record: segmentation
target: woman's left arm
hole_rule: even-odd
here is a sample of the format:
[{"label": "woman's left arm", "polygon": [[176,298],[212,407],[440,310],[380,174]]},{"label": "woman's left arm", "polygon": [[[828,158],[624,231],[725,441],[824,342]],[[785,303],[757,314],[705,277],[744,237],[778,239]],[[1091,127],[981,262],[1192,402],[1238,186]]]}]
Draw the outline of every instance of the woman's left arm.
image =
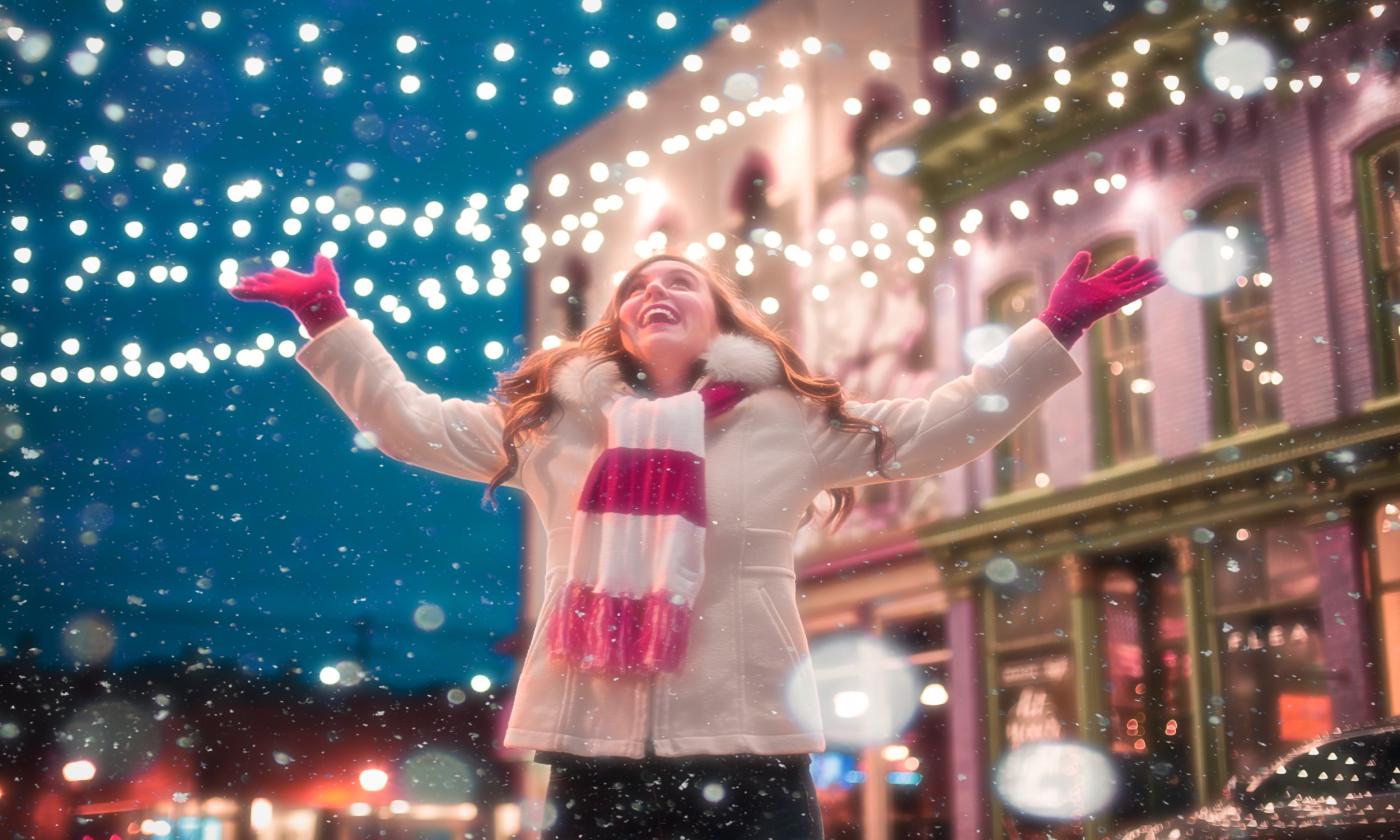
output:
[{"label": "woman's left arm", "polygon": [[846,413],[881,424],[888,434],[884,476],[874,470],[874,436],[844,431],[829,423],[822,406],[806,403],[806,430],[822,487],[854,486],[931,476],[971,462],[1008,436],[1056,391],[1083,374],[1068,349],[1094,320],[1149,293],[1165,282],[1154,261],[1126,258],[1097,276],[1084,280],[1091,257],[1080,251],[1055,286],[1046,309],[976,361],[969,372],[937,388],[929,397],[845,402]]}]

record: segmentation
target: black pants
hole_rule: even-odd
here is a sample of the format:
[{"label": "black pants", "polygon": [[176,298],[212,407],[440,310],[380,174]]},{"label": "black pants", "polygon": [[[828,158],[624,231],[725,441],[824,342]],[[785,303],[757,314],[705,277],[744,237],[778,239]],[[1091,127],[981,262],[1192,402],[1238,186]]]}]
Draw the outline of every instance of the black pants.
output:
[{"label": "black pants", "polygon": [[649,757],[644,759],[560,757],[553,760],[544,809],[542,840],[585,840],[589,838],[667,840],[823,840],[823,828],[810,769],[809,755]]}]

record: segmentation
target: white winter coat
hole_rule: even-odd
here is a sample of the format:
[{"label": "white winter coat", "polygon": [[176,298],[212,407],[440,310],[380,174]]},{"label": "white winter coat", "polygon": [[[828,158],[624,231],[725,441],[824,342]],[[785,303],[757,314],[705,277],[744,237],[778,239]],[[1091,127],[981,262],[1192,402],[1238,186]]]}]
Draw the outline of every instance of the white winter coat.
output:
[{"label": "white winter coat", "polygon": [[[794,532],[806,507],[823,489],[887,481],[873,471],[873,436],[831,428],[819,406],[781,387],[761,389],[724,414],[707,421],[705,447],[708,514],[703,577],[681,672],[606,678],[551,661],[544,649],[544,621],[538,622],[521,668],[504,741],[506,747],[640,758],[652,740],[654,755],[820,752],[825,748],[817,688],[797,607],[793,551]],[[373,432],[384,455],[416,466],[478,482],[488,482],[504,462],[501,410],[489,403],[435,395],[410,382],[366,323],[351,315],[314,337],[295,356],[361,431]],[[1083,372],[1042,322],[1033,318],[964,374],[923,397],[847,402],[849,413],[883,424],[890,437],[887,471],[894,480],[930,476],[973,460],[1000,442],[1052,394]],[[549,538],[542,615],[549,614],[566,578],[571,523],[584,478],[606,442],[597,407],[631,389],[611,362],[583,376],[579,357],[562,366],[552,387],[558,407],[537,436],[522,442],[520,468],[506,485],[526,492]],[[708,372],[694,387],[714,378],[766,378],[776,360],[766,345],[745,336],[721,336],[708,354]]]}]

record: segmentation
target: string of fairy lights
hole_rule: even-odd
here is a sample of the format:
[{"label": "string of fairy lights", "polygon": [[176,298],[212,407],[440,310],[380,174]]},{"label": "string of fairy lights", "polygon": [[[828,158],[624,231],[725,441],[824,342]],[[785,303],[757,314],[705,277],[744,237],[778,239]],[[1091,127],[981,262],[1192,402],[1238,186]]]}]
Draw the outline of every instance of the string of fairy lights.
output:
[{"label": "string of fairy lights", "polygon": [[[645,174],[658,159],[644,148],[633,148],[613,163],[595,161],[584,176],[559,172],[548,177],[546,189],[553,198],[569,197],[573,184],[611,186],[625,174],[621,191],[605,190],[580,198],[582,204],[560,214],[550,232],[533,220],[520,225],[521,257],[528,265],[540,262],[547,247],[566,248],[577,235],[581,251],[594,254],[604,245],[603,216],[624,209],[630,196],[663,201],[665,188]],[[447,207],[430,199],[412,220],[402,205],[365,202],[346,213],[335,195],[292,196],[280,228],[291,238],[315,224],[343,234],[358,224],[371,248],[384,248],[401,228],[424,240],[446,224]],[[804,105],[805,91],[798,82],[781,80],[778,95],[761,95],[759,79],[745,71],[727,72],[720,88],[699,98],[701,112],[716,115],[685,133],[667,134],[653,148],[672,157],[771,114],[788,115]],[[148,359],[139,340],[121,347],[122,362],[79,366],[71,377],[85,384],[116,381],[121,375],[159,379],[171,369],[207,374],[215,361],[259,368],[273,351],[287,359],[296,354],[297,342],[263,332],[241,349],[222,341],[206,352],[197,346],[171,352],[166,360]],[[1263,41],[1217,30],[1204,63],[1210,86],[1233,98],[1282,87],[1295,94],[1321,87],[1327,76],[1298,69],[1286,80],[1278,76]],[[894,242],[903,241],[911,251],[899,257],[910,274],[921,274],[934,254],[938,220],[926,215],[907,231],[892,231],[880,223],[846,241],[827,227],[816,232],[816,244],[832,262],[869,256],[881,262],[896,258]],[[813,264],[814,252],[774,229],[758,232],[757,247],[719,231],[684,246],[687,257],[725,256],[740,277],[754,273],[756,257],[782,259],[802,268]],[[483,282],[470,264],[457,265],[452,273],[462,295],[503,295],[514,269],[508,248],[491,251],[491,271]],[[970,73],[990,65],[994,83],[1011,85],[1016,72],[1007,62],[991,64],[977,50],[967,49],[932,59],[932,70],[943,75]],[[483,192],[469,194],[451,222],[455,234],[485,244],[496,234],[485,213],[492,200]],[[414,311],[395,294],[384,293],[374,302],[375,281],[362,275],[349,282],[351,293],[370,307],[376,305],[397,324],[409,323]],[[5,34],[29,63],[40,61],[52,46],[48,35],[5,20]],[[813,34],[776,53],[779,67],[795,71],[806,60],[837,52]],[[37,159],[57,160],[41,128],[25,118],[11,122],[9,131]],[[172,191],[180,188],[190,173],[186,163],[160,164],[148,155],[134,155],[133,162]],[[81,77],[97,72],[106,43],[95,35],[67,57],[70,70]],[[961,258],[973,253],[972,237],[986,218],[983,210],[972,208],[959,219],[950,251]],[[112,174],[119,162],[110,146],[94,142],[76,159],[81,168],[100,175]],[[1124,108],[1132,80],[1125,70],[1109,70],[1104,81],[1105,101],[1112,108]],[[76,294],[104,270],[103,258],[91,254],[80,261],[81,272],[64,278],[65,287]],[[1066,47],[1052,44],[1046,51],[1055,83],[1066,88],[1074,80]],[[247,177],[225,188],[230,204],[254,203],[265,194],[263,182]],[[187,265],[155,263],[144,270],[151,283],[181,283],[191,275]],[[442,279],[420,278],[415,291],[430,310],[447,306]],[[26,380],[34,389],[68,382],[67,364],[30,372]],[[146,56],[153,65],[178,68],[186,58],[180,48],[151,46]],[[510,215],[523,211],[530,187],[517,182],[499,203]],[[1160,78],[1173,106],[1188,102],[1187,83],[1175,74]],[[1093,190],[1103,196],[1128,187],[1127,175],[1115,173],[1094,180]],[[659,230],[634,243],[639,258],[665,249],[669,242]],[[219,282],[226,290],[238,282],[238,261],[227,257],[219,262]],[[268,71],[270,57],[263,55],[242,56],[243,71],[252,78]],[[424,85],[419,75],[405,71],[397,84],[406,97],[421,94]],[[503,66],[518,58],[515,46],[502,40],[490,51],[494,61]],[[1078,190],[1067,185],[1052,192],[1055,206],[1072,207],[1080,202]],[[334,87],[344,82],[346,69],[329,62],[321,70],[321,83]],[[871,50],[866,58],[877,73],[891,70],[895,62],[884,50]],[[751,26],[738,22],[729,27],[729,38],[741,44],[754,42]],[[1032,216],[1031,203],[1015,198],[1007,207],[1012,218],[1023,222]],[[204,226],[189,218],[174,225],[179,237],[197,239]],[[314,21],[298,23],[297,38],[310,45],[322,35]],[[624,98],[628,109],[641,112],[650,103],[644,90],[631,90]],[[980,97],[976,109],[989,116],[998,112],[1000,90]],[[562,83],[549,93],[556,107],[571,105],[576,94]],[[474,87],[478,99],[489,100],[500,94],[496,80],[484,79]],[[412,34],[396,35],[395,50],[409,56],[421,45]],[[254,235],[250,219],[234,218],[228,228],[236,239]],[[608,51],[595,48],[588,53],[589,67],[602,70],[612,62]],[[707,64],[701,55],[690,53],[679,62],[684,72],[699,73]],[[351,179],[366,180],[373,174],[369,164],[350,163],[345,170]],[[83,352],[80,338],[62,338],[59,351],[72,358]],[[32,248],[21,243],[12,249],[13,260],[23,267],[32,261]],[[0,347],[14,349],[22,337],[0,324]],[[448,350],[433,344],[423,355],[432,365],[446,362]],[[133,241],[146,234],[142,221],[132,219],[121,228]],[[853,95],[841,103],[846,114],[858,117],[865,104]],[[490,340],[481,349],[489,360],[503,357],[505,345]],[[67,222],[73,237],[86,237],[91,226],[76,217]],[[273,266],[289,266],[292,254],[280,248],[267,256]],[[121,288],[134,287],[138,273],[126,268],[115,275]],[[15,295],[29,294],[29,278],[15,276],[8,285]],[[15,214],[8,223],[15,234],[29,231],[29,217]],[[126,113],[120,103],[106,103],[103,114],[118,123]],[[19,381],[18,364],[0,365],[0,381]],[[1064,107],[1061,98],[1051,93],[1040,104],[1051,115]],[[223,22],[218,12],[209,10],[198,18],[211,31]],[[668,30],[679,22],[672,12],[660,12],[655,25]],[[819,281],[808,288],[815,301],[827,300],[830,290]],[[552,293],[569,292],[568,278],[556,276],[548,282]],[[318,252],[334,258],[340,245],[331,238],[320,243]],[[926,98],[911,103],[913,113],[925,117],[933,109]],[[878,273],[867,269],[858,276],[867,289],[878,285]],[[1134,40],[1134,51],[1145,56],[1154,48],[1150,38]],[[1312,26],[1309,17],[1294,17],[1291,26],[1302,35]],[[584,14],[600,12],[602,0],[581,0]],[[722,97],[747,103],[721,116]],[[1347,68],[1344,80],[1353,86],[1362,79],[1359,68]],[[759,308],[770,315],[778,311],[778,301],[765,297]],[[1386,4],[1372,4],[1368,10],[1375,19],[1386,13]],[[112,14],[122,11],[123,0],[105,0]],[[541,341],[546,348],[561,340],[552,334]],[[912,168],[913,155],[906,155],[900,165]]]}]

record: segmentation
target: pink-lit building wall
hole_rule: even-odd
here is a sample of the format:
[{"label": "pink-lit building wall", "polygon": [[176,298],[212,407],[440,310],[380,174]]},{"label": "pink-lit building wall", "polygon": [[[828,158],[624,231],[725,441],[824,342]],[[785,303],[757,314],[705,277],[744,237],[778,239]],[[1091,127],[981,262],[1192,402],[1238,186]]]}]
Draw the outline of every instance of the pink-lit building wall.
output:
[{"label": "pink-lit building wall", "polygon": [[[1283,90],[1238,102],[1223,94],[1198,96],[1129,128],[1089,143],[1015,181],[995,187],[945,215],[954,221],[972,206],[999,217],[968,238],[974,248],[967,258],[948,258],[940,267],[967,296],[959,314],[965,327],[981,322],[985,296],[1002,278],[1030,269],[1045,296],[1075,251],[1121,235],[1134,238],[1140,255],[1161,257],[1174,238],[1193,227],[1184,214],[1235,185],[1251,185],[1259,190],[1273,282],[1272,300],[1283,422],[1299,429],[1357,411],[1374,394],[1359,205],[1353,162],[1357,147],[1400,123],[1400,85],[1371,71],[1350,85],[1344,75],[1354,51],[1374,52],[1390,28],[1379,20],[1352,26],[1339,37],[1310,44],[1299,67],[1316,67],[1325,82],[1298,94]],[[1172,289],[1153,296],[1144,308],[1153,420],[1153,452],[1164,460],[1192,453],[1214,441],[1207,378],[1208,355],[1201,299]],[[1051,488],[1076,484],[1093,478],[1092,436],[1082,433],[1092,421],[1089,378],[1084,377],[1053,396],[1045,409]],[[986,457],[947,476],[947,516],[969,511],[989,495],[992,461]],[[1071,207],[1048,205],[1019,222],[1006,210],[1011,201],[1066,187],[1077,188],[1081,199]],[[1101,195],[1092,189],[1093,179],[1114,173],[1127,175],[1128,187]],[[1180,136],[1188,125],[1195,125],[1201,142],[1194,159],[1187,161]],[[1169,158],[1162,172],[1152,172],[1152,143],[1165,142]],[[1228,115],[1227,141],[1222,147],[1211,120],[1218,111]],[[963,361],[946,340],[939,356],[953,363],[950,376]],[[1090,371],[1087,341],[1073,348],[1077,362]],[[1257,105],[1258,134],[1251,138],[1246,109]],[[1083,159],[1090,150],[1103,154],[1103,166],[1092,167]]]},{"label": "pink-lit building wall", "polygon": [[[1232,436],[1215,429],[1206,299],[1170,287],[1152,296],[1142,310],[1151,421],[1150,454],[1125,466],[1096,469],[1090,340],[1078,342],[1072,353],[1087,374],[1052,397],[1039,416],[1046,442],[1045,486],[1010,495],[1045,498],[1131,472],[1149,480],[1155,468],[1275,432],[1302,437],[1309,428],[1396,401],[1376,392],[1355,157],[1359,147],[1400,124],[1400,85],[1371,60],[1395,24],[1393,10],[1304,43],[1278,89],[1237,100],[1208,89],[1114,131],[1093,133],[1071,148],[950,207],[920,192],[916,178],[889,177],[867,167],[866,198],[912,229],[924,216],[937,216],[936,251],[918,271],[904,270],[903,229],[891,231],[897,251],[869,296],[889,295],[908,279],[919,291],[907,306],[925,308],[915,343],[926,350],[925,366],[889,371],[867,362],[843,377],[853,397],[919,396],[968,370],[964,336],[987,321],[988,298],[1006,278],[1032,275],[1041,305],[1074,252],[1128,236],[1139,255],[1161,257],[1178,237],[1194,227],[1189,212],[1236,186],[1256,188],[1267,251],[1274,353],[1283,428]],[[544,245],[532,267],[531,344],[566,334],[567,296],[549,292],[550,279],[583,264],[592,280],[582,305],[591,324],[612,290],[611,278],[640,258],[636,245],[660,222],[670,225],[669,249],[724,234],[720,266],[731,271],[742,222],[731,201],[736,178],[756,152],[773,166],[768,225],[815,257],[806,267],[776,255],[759,256],[745,287],[752,300],[772,295],[781,305],[773,319],[824,374],[850,361],[830,351],[867,328],[876,307],[813,304],[813,285],[849,275],[824,256],[817,232],[853,197],[851,129],[861,118],[843,110],[848,97],[864,98],[872,78],[889,83],[904,103],[872,132],[871,150],[919,146],[919,133],[943,117],[964,119],[972,106],[947,116],[938,110],[946,79],[926,70],[940,38],[930,12],[940,4],[882,4],[878,15],[846,3],[777,1],[746,18],[754,37],[742,45],[722,34],[701,51],[702,71],[674,70],[648,90],[644,109],[621,108],[538,160],[531,183],[532,218],[547,238],[600,196],[625,195],[624,208],[597,216],[604,243],[591,254],[579,248],[586,227],[578,224],[565,243]],[[817,557],[802,574],[802,610],[810,635],[851,628],[877,633],[916,597],[946,630],[950,738],[945,758],[956,771],[947,820],[954,837],[982,836],[993,795],[983,770],[997,757],[987,752],[982,612],[976,594],[948,589],[936,564],[881,567],[919,558],[918,529],[942,522],[967,520],[1008,500],[995,494],[993,454],[942,475],[861,494],[862,505],[843,532],[828,538],[809,528],[799,532],[799,556]],[[1366,581],[1364,540],[1345,522],[1314,528],[1311,544],[1328,576],[1318,600],[1325,614],[1348,618],[1325,627],[1328,666],[1337,680],[1332,699],[1339,723],[1378,717],[1375,671],[1366,674],[1370,607],[1348,596]],[[757,74],[761,96],[779,96],[785,85],[802,85],[803,99],[788,111],[751,118],[708,141],[695,140],[696,125],[742,109],[722,94],[725,77],[741,69]],[[528,519],[526,625],[536,614],[544,536]],[[862,814],[865,838],[886,837],[889,804],[879,786],[866,786]],[[646,167],[613,166],[605,184],[588,178],[593,161],[615,164],[632,148],[649,152]],[[688,133],[691,148],[674,156],[657,151],[661,138]],[[665,190],[627,195],[623,183],[639,174]],[[800,50],[809,34],[843,48],[813,56]],[[957,222],[972,208],[985,217],[973,234],[960,233]],[[782,69],[774,59],[785,46],[799,50],[799,66]],[[1100,195],[1093,181],[1116,173],[1127,185]],[[873,48],[890,54],[892,70],[875,71],[867,57]],[[1064,187],[1078,190],[1078,203],[1059,207],[1048,198]],[[555,172],[569,175],[570,189],[558,198],[548,193]],[[1294,93],[1285,82],[1316,73],[1322,82]],[[1029,219],[1016,220],[1008,207],[1018,198],[1031,205]],[[1355,85],[1345,76],[1360,55],[1366,64]],[[931,103],[932,116],[918,116],[912,104],[920,97]],[[713,114],[698,108],[706,94],[723,103]],[[951,243],[962,237],[971,245],[967,256],[956,256]],[[872,346],[889,340],[875,329]],[[1194,152],[1183,138],[1194,130]]]}]

